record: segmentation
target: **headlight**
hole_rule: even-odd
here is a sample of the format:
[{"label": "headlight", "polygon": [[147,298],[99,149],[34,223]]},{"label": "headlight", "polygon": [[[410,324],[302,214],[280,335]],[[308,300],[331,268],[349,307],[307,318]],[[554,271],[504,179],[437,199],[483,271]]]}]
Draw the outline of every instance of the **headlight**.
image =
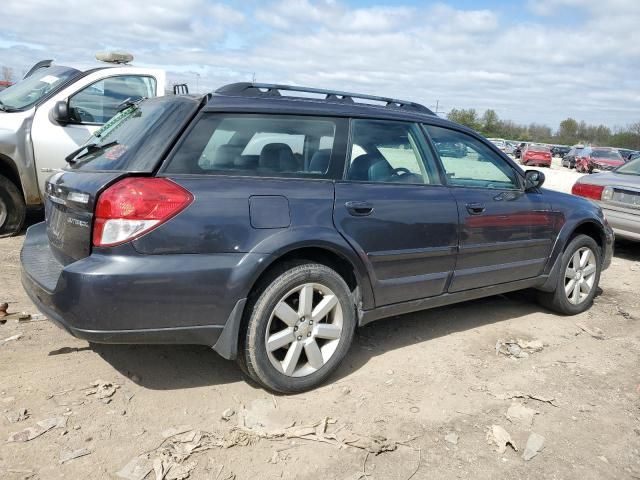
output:
[{"label": "headlight", "polygon": [[603,189],[601,196],[601,200],[607,201],[612,200],[614,191],[615,190],[611,187],[608,186]]}]

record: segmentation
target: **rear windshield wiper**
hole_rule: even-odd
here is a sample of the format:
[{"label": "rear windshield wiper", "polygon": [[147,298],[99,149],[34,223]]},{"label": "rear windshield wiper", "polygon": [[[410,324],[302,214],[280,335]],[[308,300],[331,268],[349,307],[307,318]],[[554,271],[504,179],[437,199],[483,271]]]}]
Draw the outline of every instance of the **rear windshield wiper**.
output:
[{"label": "rear windshield wiper", "polygon": [[[75,150],[65,157],[65,161],[71,165],[74,165],[77,161],[79,159],[89,154],[104,150],[113,146],[117,144],[117,141],[112,141],[99,146],[97,143],[92,143],[82,146]],[[78,156],[78,155],[85,150],[87,150],[85,154]]]},{"label": "rear windshield wiper", "polygon": [[15,108],[8,106],[5,104],[0,100],[0,110],[2,111],[9,112],[18,111]]}]

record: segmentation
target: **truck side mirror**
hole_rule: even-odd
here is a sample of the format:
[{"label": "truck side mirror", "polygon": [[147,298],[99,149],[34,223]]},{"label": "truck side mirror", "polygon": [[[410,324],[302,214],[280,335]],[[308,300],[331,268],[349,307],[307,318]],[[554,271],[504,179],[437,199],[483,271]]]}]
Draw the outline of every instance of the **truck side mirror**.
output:
[{"label": "truck side mirror", "polygon": [[545,180],[545,175],[541,171],[533,170],[527,170],[525,173],[525,191],[533,190],[542,186]]},{"label": "truck side mirror", "polygon": [[69,110],[67,101],[58,101],[54,106],[51,112],[51,119],[57,123],[61,125],[66,125],[70,120]]}]

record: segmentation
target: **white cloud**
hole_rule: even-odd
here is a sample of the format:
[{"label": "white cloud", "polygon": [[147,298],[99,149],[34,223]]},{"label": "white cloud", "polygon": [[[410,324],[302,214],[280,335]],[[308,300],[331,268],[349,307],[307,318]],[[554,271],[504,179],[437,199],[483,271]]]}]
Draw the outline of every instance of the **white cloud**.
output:
[{"label": "white cloud", "polygon": [[[172,0],[156,0],[148,6],[124,0],[109,0],[88,4],[80,0],[67,0],[58,4],[44,0],[4,0],[2,8],[3,28],[0,32],[0,62],[22,69],[42,58],[56,58],[60,63],[87,60],[98,50],[116,47],[134,52],[137,63],[166,67],[175,79],[196,85],[196,73],[200,73],[199,86],[213,89],[224,83],[250,80],[255,72],[258,81],[299,84],[371,93],[410,99],[432,105],[438,100],[445,109],[466,107],[495,108],[501,116],[523,122],[547,122],[553,124],[568,116],[612,126],[639,120],[640,62],[640,0],[530,0],[523,7],[523,19],[485,8],[461,9],[442,3],[423,7],[378,4],[374,7],[353,7],[336,0],[273,0],[268,3],[249,2],[242,9],[206,0],[183,0],[178,7]],[[565,16],[581,19],[569,28],[562,27]]]}]

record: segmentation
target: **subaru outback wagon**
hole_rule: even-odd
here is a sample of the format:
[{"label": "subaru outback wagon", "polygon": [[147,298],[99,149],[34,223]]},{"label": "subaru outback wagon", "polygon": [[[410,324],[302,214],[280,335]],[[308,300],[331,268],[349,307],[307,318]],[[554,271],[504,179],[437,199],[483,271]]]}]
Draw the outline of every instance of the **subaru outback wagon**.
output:
[{"label": "subaru outback wagon", "polygon": [[356,328],[378,319],[525,288],[537,288],[542,304],[562,314],[577,314],[591,306],[602,270],[611,263],[613,234],[598,206],[588,200],[542,189],[543,173],[522,170],[508,156],[474,131],[441,118],[419,104],[394,99],[295,87],[243,83],[228,85],[207,96],[176,96],[151,99],[127,106],[68,159],[70,167],[52,176],[46,186],[46,221],[28,229],[21,256],[24,288],[41,311],[71,334],[91,342],[126,343],[205,344],[227,359],[235,359],[251,378],[272,391],[297,392],[319,385],[339,366],[349,348]]}]

